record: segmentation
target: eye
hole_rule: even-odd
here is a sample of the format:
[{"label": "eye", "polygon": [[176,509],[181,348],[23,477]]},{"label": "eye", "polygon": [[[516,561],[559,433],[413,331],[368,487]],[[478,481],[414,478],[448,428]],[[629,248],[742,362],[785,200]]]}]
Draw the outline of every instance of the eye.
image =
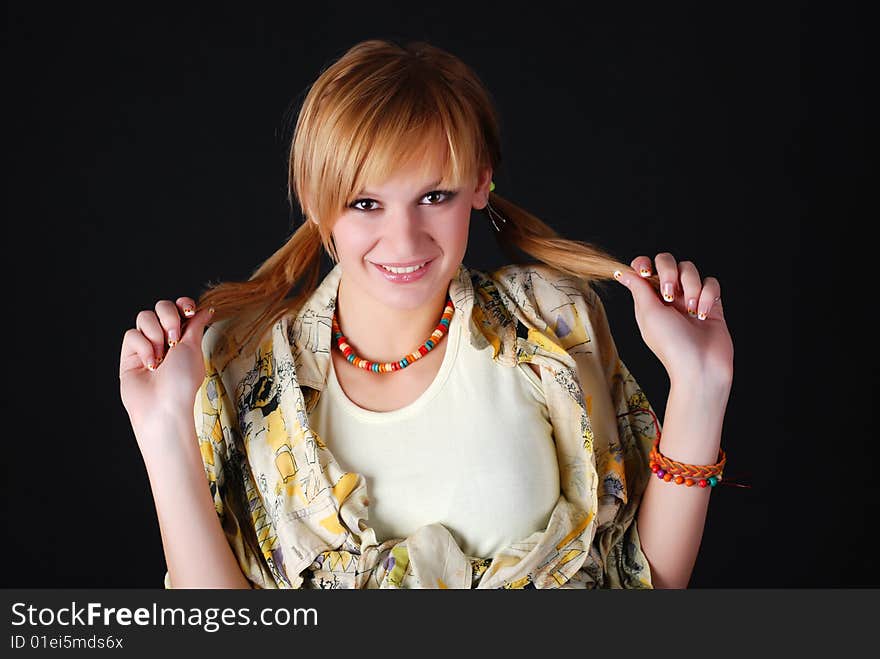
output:
[{"label": "eye", "polygon": [[[426,194],[425,197],[436,195],[441,195],[445,196],[445,201],[447,201],[453,197],[455,193],[451,191],[445,190],[435,190]],[[431,205],[437,205],[437,203],[432,203]]]},{"label": "eye", "polygon": [[376,203],[375,200],[365,198],[363,199],[359,199],[351,203],[349,207],[359,210],[368,212],[373,209],[360,208],[357,204],[366,203]]},{"label": "eye", "polygon": [[[443,190],[434,190],[425,194],[423,199],[431,197],[436,198],[437,195],[442,195],[444,198],[438,201],[426,204],[427,205],[439,205],[448,201],[456,194],[455,191]],[[369,198],[363,198],[353,201],[348,207],[365,212],[370,212],[376,209],[374,208],[365,208],[358,205],[361,204],[377,204],[376,200]]]}]

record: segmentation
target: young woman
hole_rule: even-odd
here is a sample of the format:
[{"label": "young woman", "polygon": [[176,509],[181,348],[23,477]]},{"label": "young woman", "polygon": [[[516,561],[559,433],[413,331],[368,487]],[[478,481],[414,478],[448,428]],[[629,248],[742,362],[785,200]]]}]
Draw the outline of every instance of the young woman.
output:
[{"label": "young woman", "polygon": [[[303,224],[247,281],[219,283],[195,299],[160,300],[124,336],[120,367],[121,395],[149,473],[167,564],[165,587],[348,588],[686,588],[697,555],[711,490],[722,479],[721,429],[733,372],[732,342],[722,313],[719,282],[667,252],[622,263],[595,246],[567,239],[493,190],[492,174],[501,163],[498,118],[485,88],[465,63],[434,46],[370,40],[357,44],[319,75],[300,109],[290,153],[289,192],[304,214]],[[630,289],[641,336],[667,369],[671,383],[663,430],[640,388],[618,355],[597,290],[613,278]],[[512,264],[487,273],[464,265],[472,209],[482,211]],[[335,264],[322,279],[322,248]],[[516,249],[534,258],[518,262]]]}]

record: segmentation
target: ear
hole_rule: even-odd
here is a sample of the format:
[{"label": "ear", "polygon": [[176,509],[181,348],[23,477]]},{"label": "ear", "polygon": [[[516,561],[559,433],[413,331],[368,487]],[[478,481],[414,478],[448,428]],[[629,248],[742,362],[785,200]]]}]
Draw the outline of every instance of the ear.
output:
[{"label": "ear", "polygon": [[489,195],[489,189],[492,179],[493,171],[491,167],[481,169],[478,175],[477,184],[474,193],[474,199],[473,208],[479,210],[485,208],[488,203]]}]

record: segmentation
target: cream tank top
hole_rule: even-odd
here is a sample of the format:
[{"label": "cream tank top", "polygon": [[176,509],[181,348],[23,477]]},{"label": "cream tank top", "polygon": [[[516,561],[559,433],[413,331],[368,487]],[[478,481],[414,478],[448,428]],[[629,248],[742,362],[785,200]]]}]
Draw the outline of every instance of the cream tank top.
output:
[{"label": "cream tank top", "polygon": [[368,523],[376,532],[377,541],[407,537],[422,525],[440,521],[452,534],[466,556],[489,557],[514,542],[546,528],[561,491],[558,464],[546,402],[538,376],[524,363],[513,368],[501,365],[470,345],[460,314],[455,313],[445,340],[450,341],[437,375],[420,397],[405,407],[387,412],[368,411],[349,400],[338,382],[331,358],[327,383],[309,420],[342,468],[365,476],[369,498]]}]

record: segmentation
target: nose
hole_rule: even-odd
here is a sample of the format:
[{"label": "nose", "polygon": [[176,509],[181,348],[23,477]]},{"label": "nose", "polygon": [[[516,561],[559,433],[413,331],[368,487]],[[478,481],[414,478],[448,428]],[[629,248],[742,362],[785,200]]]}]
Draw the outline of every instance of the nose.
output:
[{"label": "nose", "polygon": [[425,243],[429,241],[425,229],[424,220],[419,214],[417,209],[406,208],[393,211],[387,214],[383,239],[389,246],[390,257],[400,260],[404,260],[426,256]]}]

